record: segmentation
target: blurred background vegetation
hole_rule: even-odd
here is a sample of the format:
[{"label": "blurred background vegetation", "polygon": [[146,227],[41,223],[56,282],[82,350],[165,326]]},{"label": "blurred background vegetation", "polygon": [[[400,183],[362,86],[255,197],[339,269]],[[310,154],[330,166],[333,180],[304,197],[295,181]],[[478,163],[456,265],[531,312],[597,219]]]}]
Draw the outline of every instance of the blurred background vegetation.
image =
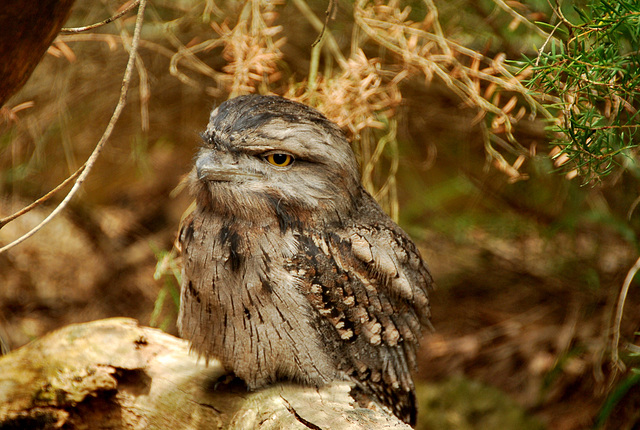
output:
[{"label": "blurred background vegetation", "polygon": [[[181,216],[192,201],[179,184],[189,169],[211,108],[232,96],[251,92],[280,94],[316,107],[346,130],[361,161],[363,183],[417,241],[438,285],[432,299],[434,331],[423,340],[418,377],[421,402],[420,428],[447,429],[487,428],[630,429],[640,426],[640,389],[638,373],[640,294],[634,281],[628,289],[620,326],[619,362],[612,361],[615,316],[623,283],[638,256],[639,171],[636,156],[640,71],[640,7],[636,1],[583,0],[570,2],[477,0],[368,1],[364,0],[303,1],[155,0],[148,5],[128,104],[93,172],[69,208],[36,236],[0,255],[0,334],[12,349],[64,324],[114,316],[131,316],[174,334],[180,261],[173,244]],[[135,18],[134,13],[90,32],[59,35],[25,87],[3,107],[0,129],[0,217],[5,217],[49,191],[81,166],[101,136],[117,102]],[[76,0],[67,28],[101,21],[127,6],[116,0]],[[0,245],[6,245],[44,218],[64,196],[60,196],[0,229]]]}]

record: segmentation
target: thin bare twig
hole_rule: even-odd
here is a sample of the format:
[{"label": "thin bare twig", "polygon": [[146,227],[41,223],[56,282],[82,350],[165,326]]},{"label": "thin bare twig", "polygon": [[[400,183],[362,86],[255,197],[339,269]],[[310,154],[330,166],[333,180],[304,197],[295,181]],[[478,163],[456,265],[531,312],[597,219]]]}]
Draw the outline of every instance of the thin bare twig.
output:
[{"label": "thin bare twig", "polygon": [[618,350],[620,338],[620,330],[625,301],[632,281],[640,268],[640,256],[629,271],[626,277],[621,290],[616,308],[616,312],[613,329],[613,337],[611,349],[611,356],[613,364],[620,370],[625,371],[625,364],[620,360]]},{"label": "thin bare twig", "polygon": [[[304,0],[293,0],[294,4],[312,26],[318,31],[322,31],[324,24],[313,12]],[[345,68],[347,63],[347,62],[331,32],[325,32],[327,47],[338,62],[341,67]]]},{"label": "thin bare twig", "polygon": [[[139,82],[138,90],[139,89],[140,110],[141,122],[141,128],[145,133],[149,128],[149,106],[148,102],[150,98],[151,94],[148,75],[146,68],[142,59],[138,52],[136,52],[135,65],[136,71],[138,72]],[[120,32],[122,39],[125,43],[124,46],[130,45],[131,43],[130,37],[122,22],[117,22],[116,25]]]},{"label": "thin bare twig", "polygon": [[135,0],[128,6],[120,12],[100,22],[92,24],[87,26],[70,28],[63,28],[59,31],[64,34],[71,34],[78,33],[94,29],[103,26],[112,22],[118,19],[136,7],[140,2],[140,0]]},{"label": "thin bare twig", "polygon": [[541,47],[538,52],[538,55],[536,59],[535,66],[537,67],[539,64],[542,55],[547,45],[552,38],[554,33],[559,27],[563,22],[559,21],[550,33]]},{"label": "thin bare twig", "polygon": [[333,0],[329,0],[329,4],[327,9],[325,13],[326,15],[324,24],[320,33],[316,39],[312,44],[312,48],[319,44],[322,39],[329,22],[335,12],[335,1]]},{"label": "thin bare twig", "polygon": [[23,208],[11,215],[4,218],[0,219],[0,229],[10,222],[19,217],[27,213],[43,203],[79,176],[84,169],[86,164],[75,171],[72,175],[67,178],[60,184],[43,196],[27,206]]},{"label": "thin bare twig", "polygon": [[0,254],[8,250],[21,243],[32,236],[47,224],[64,209],[75,195],[88,176],[96,162],[99,155],[112,133],[116,123],[126,104],[126,99],[135,62],[147,0],[139,0],[139,5],[134,33],[131,46],[129,50],[129,56],[122,82],[120,96],[111,118],[104,132],[93,151],[87,160],[84,165],[84,169],[80,174],[72,188],[60,204],[42,221],[38,225],[22,236],[0,249]]}]

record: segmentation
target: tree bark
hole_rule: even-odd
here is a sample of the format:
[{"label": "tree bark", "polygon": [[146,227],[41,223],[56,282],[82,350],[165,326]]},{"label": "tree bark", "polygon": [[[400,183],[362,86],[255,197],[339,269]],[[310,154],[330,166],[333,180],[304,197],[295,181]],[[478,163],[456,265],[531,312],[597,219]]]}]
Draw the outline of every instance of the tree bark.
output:
[{"label": "tree bark", "polygon": [[216,360],[206,363],[190,353],[188,343],[156,329],[139,326],[134,319],[114,318],[62,328],[0,358],[0,429],[16,428],[65,429],[95,428],[106,429],[368,429],[411,429],[382,409],[372,410],[357,407],[349,395],[352,385],[347,382],[337,382],[321,388],[313,388],[290,384],[280,384],[254,392],[248,392],[242,384],[224,381],[225,372]]},{"label": "tree bark", "polygon": [[0,66],[0,106],[4,105],[8,98],[20,89],[25,83],[69,16],[74,0],[28,0],[2,0],[0,7]]}]

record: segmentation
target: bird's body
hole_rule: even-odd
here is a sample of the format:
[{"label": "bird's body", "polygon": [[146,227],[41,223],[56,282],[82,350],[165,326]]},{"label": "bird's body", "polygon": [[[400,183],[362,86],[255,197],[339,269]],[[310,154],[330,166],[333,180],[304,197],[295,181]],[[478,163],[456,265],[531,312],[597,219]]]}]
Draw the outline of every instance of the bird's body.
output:
[{"label": "bird's body", "polygon": [[432,279],[413,242],[383,211],[359,183],[356,159],[340,129],[316,111],[298,103],[274,96],[244,96],[227,101],[213,112],[189,183],[198,205],[182,226],[180,237],[184,263],[179,324],[182,336],[190,340],[198,353],[218,359],[252,390],[280,381],[292,381],[308,385],[320,386],[334,380],[354,380],[361,399],[373,399],[390,408],[400,418],[413,424],[416,418],[411,370],[415,367],[416,350],[423,325],[428,324],[429,308],[427,293]]}]

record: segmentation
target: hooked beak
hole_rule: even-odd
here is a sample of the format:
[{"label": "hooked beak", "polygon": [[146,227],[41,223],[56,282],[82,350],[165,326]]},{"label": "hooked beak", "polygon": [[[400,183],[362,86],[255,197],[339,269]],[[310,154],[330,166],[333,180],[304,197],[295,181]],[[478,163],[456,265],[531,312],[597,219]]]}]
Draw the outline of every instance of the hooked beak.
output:
[{"label": "hooked beak", "polygon": [[237,161],[233,160],[231,156],[224,156],[220,158],[216,158],[210,153],[203,153],[198,156],[195,164],[197,176],[200,181],[221,182],[240,182],[245,179],[258,179],[262,177],[261,175],[254,173],[244,171],[239,168]]}]

